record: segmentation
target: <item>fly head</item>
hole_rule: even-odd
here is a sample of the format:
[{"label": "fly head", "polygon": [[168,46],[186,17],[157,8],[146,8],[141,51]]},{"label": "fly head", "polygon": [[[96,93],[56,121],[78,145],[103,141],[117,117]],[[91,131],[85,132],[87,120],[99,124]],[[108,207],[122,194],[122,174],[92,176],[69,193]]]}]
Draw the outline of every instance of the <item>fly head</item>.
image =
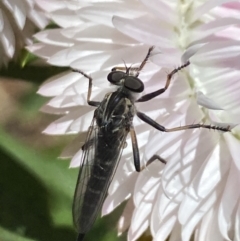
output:
[{"label": "fly head", "polygon": [[143,83],[140,79],[135,76],[130,75],[127,73],[120,71],[115,71],[115,70],[109,73],[107,78],[109,82],[115,85],[122,86],[126,88],[126,89],[136,93],[140,93],[143,92],[144,88],[144,84]]}]

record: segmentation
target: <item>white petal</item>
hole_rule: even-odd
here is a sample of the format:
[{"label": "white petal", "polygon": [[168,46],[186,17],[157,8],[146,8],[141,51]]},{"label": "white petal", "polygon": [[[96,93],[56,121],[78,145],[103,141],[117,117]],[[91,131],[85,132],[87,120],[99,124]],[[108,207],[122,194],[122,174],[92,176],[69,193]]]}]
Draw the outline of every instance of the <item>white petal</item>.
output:
[{"label": "white petal", "polygon": [[60,30],[58,29],[53,29],[49,30],[46,30],[39,32],[33,36],[39,41],[48,44],[53,45],[67,47],[69,47],[73,45],[75,41],[67,38],[62,35]]},{"label": "white petal", "polygon": [[132,213],[133,215],[134,206],[132,198],[130,198],[127,202],[127,203],[121,216],[118,222],[118,235],[120,235],[127,230],[131,223]]},{"label": "white petal", "polygon": [[40,43],[35,43],[35,44],[25,47],[27,50],[42,58],[47,59],[51,56],[57,52],[62,50],[64,48],[60,46],[52,46]]},{"label": "white petal", "polygon": [[13,16],[15,19],[16,23],[20,29],[24,29],[23,28],[25,24],[26,18],[26,7],[27,7],[25,2],[23,1],[18,1],[10,0],[12,1],[6,0],[4,0],[5,4],[11,12]]},{"label": "white petal", "polygon": [[82,158],[83,152],[84,151],[80,148],[78,152],[75,154],[71,160],[70,164],[70,168],[74,168],[80,166]]},{"label": "white petal", "polygon": [[[82,76],[77,73],[69,72],[68,73],[64,72],[65,73],[61,73],[50,78],[40,87],[37,93],[41,95],[50,97],[51,96],[56,96],[62,94],[65,89],[72,84],[81,79],[81,80],[84,84],[88,81]],[[83,88],[86,86],[85,84]]]},{"label": "white petal", "polygon": [[207,196],[214,189],[215,185],[217,185],[221,179],[221,178],[225,176],[229,168],[230,163],[225,161],[229,159],[230,155],[225,143],[221,138],[219,142],[209,155],[200,170],[199,170],[192,183],[189,190],[189,194],[191,193],[195,193],[196,197],[201,199]]},{"label": "white petal", "polygon": [[13,56],[15,49],[15,39],[14,34],[13,32],[10,24],[4,13],[0,8],[0,20],[3,22],[4,26],[4,27],[0,33],[0,40],[3,46],[5,53],[9,58],[13,57]]},{"label": "white petal", "polygon": [[182,63],[187,63],[188,60],[190,60],[190,58],[202,48],[206,43],[201,43],[199,44],[195,44],[191,46],[188,47],[185,51],[181,58]]},{"label": "white petal", "polygon": [[84,22],[79,15],[75,13],[76,12],[69,9],[64,8],[64,9],[57,10],[53,12],[50,14],[51,18],[55,23],[63,28],[67,28],[77,26],[81,26],[79,25],[84,24]]},{"label": "white petal", "polygon": [[206,241],[207,233],[208,233],[209,225],[211,224],[212,218],[214,211],[213,209],[210,209],[205,215],[202,220],[201,223],[196,240],[201,241]]},{"label": "white petal", "polygon": [[239,230],[240,224],[240,205],[239,203],[238,208],[236,212],[235,219],[235,228],[234,228],[235,230],[234,241],[240,241],[240,234]]},{"label": "white petal", "polygon": [[238,205],[240,196],[240,192],[236,191],[239,187],[240,179],[240,172],[232,162],[231,165],[230,170],[228,176],[228,177],[220,203],[219,207],[218,218],[219,229],[224,239],[228,240],[232,240],[233,237],[229,236],[229,232],[231,229],[234,230],[234,225],[232,219],[232,218],[235,213],[236,208]]},{"label": "white petal", "polygon": [[41,13],[33,9],[28,13],[28,18],[32,20],[32,22],[41,29],[45,28],[48,23],[48,21],[43,13]]},{"label": "white petal", "polygon": [[[194,230],[199,221],[201,220],[204,215],[212,206],[216,201],[217,199],[217,195],[218,194],[214,193],[207,197],[203,200],[200,201],[192,200],[189,203],[189,200],[184,199],[180,207],[179,213],[181,213],[181,218],[183,214],[184,211],[188,217],[189,217],[188,221],[183,223],[182,231],[181,235],[183,240],[189,241]],[[197,208],[194,213],[192,213],[188,216],[188,212],[193,209],[194,209]],[[181,222],[184,220],[180,219],[179,221]]]},{"label": "white petal", "polygon": [[238,169],[239,170],[240,170],[240,166],[239,157],[238,152],[239,154],[240,143],[239,139],[238,139],[231,134],[230,133],[226,133],[224,136],[224,137],[226,140],[227,145],[229,149],[230,153],[235,164]]},{"label": "white petal", "polygon": [[136,175],[132,175],[127,178],[127,179],[117,190],[117,192],[115,192],[112,194],[108,195],[104,202],[102,209],[102,216],[106,215],[113,211],[114,209],[128,198],[129,198],[134,188],[135,183],[136,179]]},{"label": "white petal", "polygon": [[211,99],[203,94],[201,91],[198,91],[197,94],[197,103],[200,105],[209,109],[218,110],[223,110],[220,106]]},{"label": "white petal", "polygon": [[[72,117],[75,120],[71,123],[70,127],[70,131],[76,133],[82,132],[87,130],[90,124],[93,117],[94,112],[92,109],[90,112],[88,107],[85,111],[78,111],[81,113],[76,113],[76,115]],[[80,114],[81,116],[78,119],[78,117]]]},{"label": "white petal", "polygon": [[59,9],[64,8],[66,5],[65,1],[51,0],[52,1],[46,0],[37,0],[36,3],[37,4],[43,9],[45,10],[43,11],[50,12],[55,11]]},{"label": "white petal", "polygon": [[[72,141],[64,148],[59,157],[60,158],[64,158],[62,159],[68,158],[72,158],[81,148],[84,144],[86,139],[86,133],[84,132],[85,133],[81,133]],[[72,167],[71,163],[70,166],[71,167]]]}]

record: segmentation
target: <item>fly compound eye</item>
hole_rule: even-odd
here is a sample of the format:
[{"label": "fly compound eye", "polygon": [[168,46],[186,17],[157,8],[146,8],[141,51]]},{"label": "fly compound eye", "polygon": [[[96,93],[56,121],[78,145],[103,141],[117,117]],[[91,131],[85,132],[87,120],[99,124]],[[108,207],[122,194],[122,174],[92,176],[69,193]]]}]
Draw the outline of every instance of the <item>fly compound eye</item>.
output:
[{"label": "fly compound eye", "polygon": [[126,73],[119,71],[113,71],[109,73],[107,77],[107,78],[109,82],[116,85],[120,85],[122,83],[120,82],[124,77],[125,79]]},{"label": "fly compound eye", "polygon": [[132,76],[129,76],[125,78],[124,86],[131,91],[135,92],[140,93],[144,90],[144,85],[141,80],[136,77]]}]

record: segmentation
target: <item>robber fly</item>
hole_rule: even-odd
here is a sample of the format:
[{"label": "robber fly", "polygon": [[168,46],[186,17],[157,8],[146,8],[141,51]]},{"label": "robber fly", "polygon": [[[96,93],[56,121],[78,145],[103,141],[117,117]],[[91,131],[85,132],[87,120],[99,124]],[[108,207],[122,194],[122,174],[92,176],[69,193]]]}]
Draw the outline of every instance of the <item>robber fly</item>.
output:
[{"label": "robber fly", "polygon": [[[186,67],[191,63],[189,62],[175,69],[167,75],[165,87],[136,99],[136,94],[143,92],[144,88],[144,83],[137,77],[145,65],[154,47],[151,47],[143,61],[138,68],[117,67],[112,69],[107,78],[110,83],[120,87],[114,92],[108,93],[101,102],[91,101],[92,78],[80,70],[72,70],[78,72],[84,76],[89,80],[89,84],[87,98],[87,103],[92,106],[96,107],[91,125],[90,125],[85,143],[83,147],[83,154],[79,174],[75,191],[73,206],[73,220],[79,234],[78,235],[77,241],[83,240],[84,236],[91,228],[102,206],[119,161],[129,132],[131,137],[134,163],[136,171],[140,173],[141,169],[137,139],[132,122],[135,114],[143,121],[160,131],[165,132],[171,132],[196,128],[202,128],[215,129],[223,131],[229,131],[229,128],[200,124],[194,124],[168,129],[156,122],[145,114],[137,110],[134,104],[136,102],[143,102],[148,101],[166,91],[174,74]],[[131,71],[135,73],[133,76]]]}]

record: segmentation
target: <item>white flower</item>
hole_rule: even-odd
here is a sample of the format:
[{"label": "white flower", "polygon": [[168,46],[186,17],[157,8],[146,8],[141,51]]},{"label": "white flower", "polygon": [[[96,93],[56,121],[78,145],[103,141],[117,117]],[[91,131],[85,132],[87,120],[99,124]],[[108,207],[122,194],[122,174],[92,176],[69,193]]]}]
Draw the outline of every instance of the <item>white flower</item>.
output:
[{"label": "white flower", "polygon": [[[155,45],[155,51],[151,58],[155,64],[149,63],[140,75],[145,85],[145,94],[165,86],[166,67],[170,70],[190,58],[191,65],[176,76],[165,93],[149,102],[136,104],[137,108],[167,128],[202,122],[234,127],[240,120],[238,91],[239,87],[239,46],[238,37],[228,32],[238,31],[239,19],[225,6],[219,6],[229,1],[212,0],[206,1],[167,1],[162,0],[116,1],[105,2],[63,2],[59,6],[53,1],[48,15],[63,29],[46,30],[35,35],[39,43],[29,46],[29,50],[46,59],[50,64],[80,69],[93,77],[95,87],[93,91],[92,99],[101,100],[105,93],[112,90],[106,82],[106,76],[113,66],[123,65],[123,60],[128,64],[140,63],[150,45]],[[135,240],[149,228],[155,241],[164,240],[170,235],[170,241],[180,240],[188,241],[193,234],[195,240],[203,241],[240,240],[240,191],[238,190],[240,173],[240,163],[238,155],[239,144],[239,127],[233,128],[231,133],[223,133],[201,129],[190,130],[168,133],[161,133],[135,117],[134,122],[141,154],[142,166],[156,153],[167,161],[166,165],[156,161],[140,173],[134,172],[134,168],[131,147],[129,140],[112,183],[102,211],[104,215],[110,212],[123,201],[130,198],[119,223],[119,233],[123,232],[129,227],[128,240]],[[45,130],[46,134],[66,134],[86,131],[93,115],[93,108],[88,107],[86,102],[87,80],[78,74],[70,71],[48,81],[40,88],[39,93],[53,98],[43,107],[43,111],[64,115]],[[79,166],[81,151],[78,145],[71,144],[62,155],[68,157],[72,156],[71,167]],[[114,14],[113,25],[111,20]],[[224,13],[224,18],[220,17]]]},{"label": "white flower", "polygon": [[36,4],[37,0],[17,0],[2,0],[0,4],[0,45],[1,59],[0,64],[7,64],[8,61],[15,56],[17,56],[18,52],[27,44],[32,43],[30,38],[35,31],[36,31],[36,27],[43,29],[47,23],[47,19],[37,6]]}]

